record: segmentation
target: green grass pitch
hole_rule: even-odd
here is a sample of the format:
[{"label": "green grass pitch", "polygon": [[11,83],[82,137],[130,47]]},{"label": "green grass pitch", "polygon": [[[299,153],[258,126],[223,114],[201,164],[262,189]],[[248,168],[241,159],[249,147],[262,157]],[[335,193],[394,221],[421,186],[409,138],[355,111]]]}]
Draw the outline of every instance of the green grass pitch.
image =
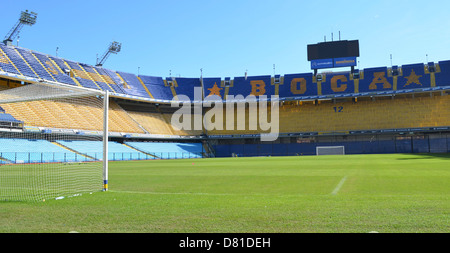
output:
[{"label": "green grass pitch", "polygon": [[81,196],[35,203],[23,202],[0,202],[0,233],[29,232],[65,233],[75,231],[85,233],[116,233],[120,232],[151,233],[346,233],[366,233],[373,231],[384,233],[450,233],[450,155],[410,154],[389,154],[385,155],[371,155],[272,157],[198,159],[111,162],[109,174],[109,191],[85,194]]}]

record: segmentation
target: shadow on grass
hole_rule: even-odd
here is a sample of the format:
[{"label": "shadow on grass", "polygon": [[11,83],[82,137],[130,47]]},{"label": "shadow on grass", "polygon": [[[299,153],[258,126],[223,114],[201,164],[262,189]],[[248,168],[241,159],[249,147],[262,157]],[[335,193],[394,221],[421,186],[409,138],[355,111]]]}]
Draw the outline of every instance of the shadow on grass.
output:
[{"label": "shadow on grass", "polygon": [[[450,153],[410,153],[407,155],[413,155],[413,156],[397,158],[397,160],[410,160],[421,159],[419,160],[426,159],[450,159]],[[413,157],[414,156],[416,157]]]}]

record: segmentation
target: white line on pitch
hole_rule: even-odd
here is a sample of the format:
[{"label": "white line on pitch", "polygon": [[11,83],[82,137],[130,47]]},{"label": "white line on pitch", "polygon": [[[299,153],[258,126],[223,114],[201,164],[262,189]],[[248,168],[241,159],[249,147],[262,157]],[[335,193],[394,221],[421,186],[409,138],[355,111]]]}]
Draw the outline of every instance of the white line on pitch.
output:
[{"label": "white line on pitch", "polygon": [[[133,191],[113,190],[107,190],[110,192],[120,193],[139,194],[160,195],[195,195],[216,196],[267,196],[269,195],[278,196],[279,194],[256,193],[210,193],[190,192],[151,192]],[[283,196],[298,196],[298,194],[283,194]]]},{"label": "white line on pitch", "polygon": [[[205,193],[185,192],[149,192],[135,191],[131,191],[113,190],[108,190],[111,192],[123,193],[140,194],[162,195],[221,195],[225,196],[230,195],[244,195],[242,194],[222,193]],[[254,195],[265,195],[263,194],[251,194]]]},{"label": "white line on pitch", "polygon": [[332,192],[331,194],[334,195],[336,195],[341,188],[345,182],[347,178],[347,176],[345,176],[345,178],[344,176],[336,187]]}]

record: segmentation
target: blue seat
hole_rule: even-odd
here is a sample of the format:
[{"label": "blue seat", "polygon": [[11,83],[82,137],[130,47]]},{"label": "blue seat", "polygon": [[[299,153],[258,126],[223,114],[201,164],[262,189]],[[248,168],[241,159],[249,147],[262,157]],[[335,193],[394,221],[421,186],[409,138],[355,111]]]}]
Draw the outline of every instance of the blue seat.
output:
[{"label": "blue seat", "polygon": [[40,53],[34,52],[33,53],[47,70],[51,73],[56,82],[59,82],[72,85],[76,85],[76,84],[70,76],[65,73],[61,72],[60,67],[54,65],[54,64],[49,57]]},{"label": "blue seat", "polygon": [[436,86],[450,86],[450,60],[446,61],[441,61],[437,64],[439,64],[440,71],[439,73],[435,73],[436,79]]},{"label": "blue seat", "polygon": [[[114,92],[115,93],[116,91],[106,83],[102,81],[100,81],[96,79],[93,79],[96,81],[93,81],[101,90],[106,91]],[[95,71],[93,66],[85,64],[80,63],[80,64],[84,69],[90,76],[98,76],[98,75]]]},{"label": "blue seat", "polygon": [[155,99],[167,100],[171,100],[173,99],[173,95],[171,91],[170,87],[166,86],[162,77],[157,77],[151,76],[141,75],[139,76],[144,84]]},{"label": "blue seat", "polygon": [[[97,160],[103,160],[103,141],[93,141],[71,140],[62,140],[60,141],[56,141],[60,144],[78,152],[84,154]],[[147,156],[143,153],[133,149],[127,147],[119,143],[110,141],[108,144],[108,160],[134,160],[147,159],[151,159],[154,157]]]},{"label": "blue seat", "polygon": [[[200,78],[176,78],[177,86],[178,87],[174,87],[176,92],[177,96],[183,95],[188,97],[190,101],[194,101],[195,99],[194,100],[195,93],[194,95],[195,88],[201,88]],[[201,89],[199,89],[200,93],[200,100],[201,98]]]},{"label": "blue seat", "polygon": [[13,47],[8,46],[0,44],[0,46],[5,53],[23,75],[34,78],[37,78],[36,74],[33,71],[27,64],[14,49]]},{"label": "blue seat", "polygon": [[114,83],[108,83],[114,90],[116,93],[125,94],[127,93],[124,91],[123,84],[120,79],[115,72],[114,72],[110,70],[99,67],[94,67],[100,75],[110,77],[113,82]]},{"label": "blue seat", "polygon": [[149,94],[146,91],[139,80],[136,75],[124,72],[122,72],[118,71],[117,73],[121,76],[128,85],[130,87],[129,89],[125,89],[125,92],[129,95],[141,97],[146,98],[150,98]]},{"label": "blue seat", "polygon": [[37,140],[19,139],[15,138],[11,139],[0,138],[0,145],[0,163],[37,163],[60,162],[65,162],[86,161],[86,158],[78,155],[77,154],[45,140]]},{"label": "blue seat", "polygon": [[36,58],[32,55],[31,51],[22,49],[20,48],[16,48],[16,49],[23,57],[27,62],[40,78],[51,81],[55,81],[55,80],[49,72],[45,69],[44,68]]},{"label": "blue seat", "polygon": [[132,147],[142,151],[146,153],[155,155],[157,157],[164,159],[194,158],[201,158],[204,151],[203,147],[201,143],[180,143],[158,142],[126,142],[126,144]]},{"label": "blue seat", "polygon": [[11,115],[7,113],[5,113],[4,109],[0,107],[0,121],[7,122],[22,123],[24,122],[16,119]]},{"label": "blue seat", "polygon": [[11,61],[8,60],[7,55],[4,55],[0,50],[0,69],[1,69],[6,72],[14,74],[20,74],[17,70],[13,65]]}]

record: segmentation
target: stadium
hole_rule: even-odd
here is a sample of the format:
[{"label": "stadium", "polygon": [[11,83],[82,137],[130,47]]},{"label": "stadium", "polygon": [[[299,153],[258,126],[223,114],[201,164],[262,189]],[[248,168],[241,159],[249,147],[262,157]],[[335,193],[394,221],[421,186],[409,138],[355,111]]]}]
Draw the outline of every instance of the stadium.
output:
[{"label": "stadium", "polygon": [[[358,53],[311,58],[311,71],[302,73],[212,77],[166,77],[124,72],[104,66],[108,56],[120,53],[122,44],[114,40],[96,64],[83,63],[15,45],[13,41],[20,27],[36,23],[37,13],[22,12],[18,23],[0,45],[0,194],[1,206],[12,212],[24,205],[31,210],[39,206],[52,213],[48,204],[65,211],[73,204],[86,211],[87,202],[98,206],[105,202],[118,208],[155,205],[152,216],[175,221],[175,225],[127,210],[117,211],[115,226],[105,218],[99,218],[99,224],[90,226],[87,217],[82,225],[70,220],[72,230],[84,232],[367,232],[449,232],[448,217],[448,163],[450,148],[450,61],[415,63],[359,69],[355,64]],[[7,225],[0,228],[2,232],[40,231],[67,232],[60,225],[48,228]],[[274,133],[261,120],[261,108],[268,108],[266,123],[277,119],[276,138],[266,142],[263,137]],[[340,40],[315,44],[321,46],[330,46],[331,53],[342,52],[336,45],[351,41]],[[296,220],[296,213],[307,214],[313,210],[318,213],[316,218]],[[231,103],[230,110],[218,113],[215,106],[223,103],[224,107]],[[135,221],[121,222],[118,218],[133,215]],[[247,100],[226,100],[227,98],[253,98],[254,106]],[[122,199],[122,204],[110,204],[111,199]],[[333,71],[332,67],[347,67],[347,70]],[[334,59],[331,67],[323,59]],[[364,212],[373,214],[372,218],[361,216]],[[180,120],[181,127],[174,125],[174,119]],[[205,106],[211,97],[219,98]],[[180,108],[187,108],[179,118]],[[94,216],[101,216],[100,211],[94,211]],[[358,171],[358,165],[368,170]],[[326,209],[327,202],[334,210]],[[194,213],[186,214],[186,208]]]}]

